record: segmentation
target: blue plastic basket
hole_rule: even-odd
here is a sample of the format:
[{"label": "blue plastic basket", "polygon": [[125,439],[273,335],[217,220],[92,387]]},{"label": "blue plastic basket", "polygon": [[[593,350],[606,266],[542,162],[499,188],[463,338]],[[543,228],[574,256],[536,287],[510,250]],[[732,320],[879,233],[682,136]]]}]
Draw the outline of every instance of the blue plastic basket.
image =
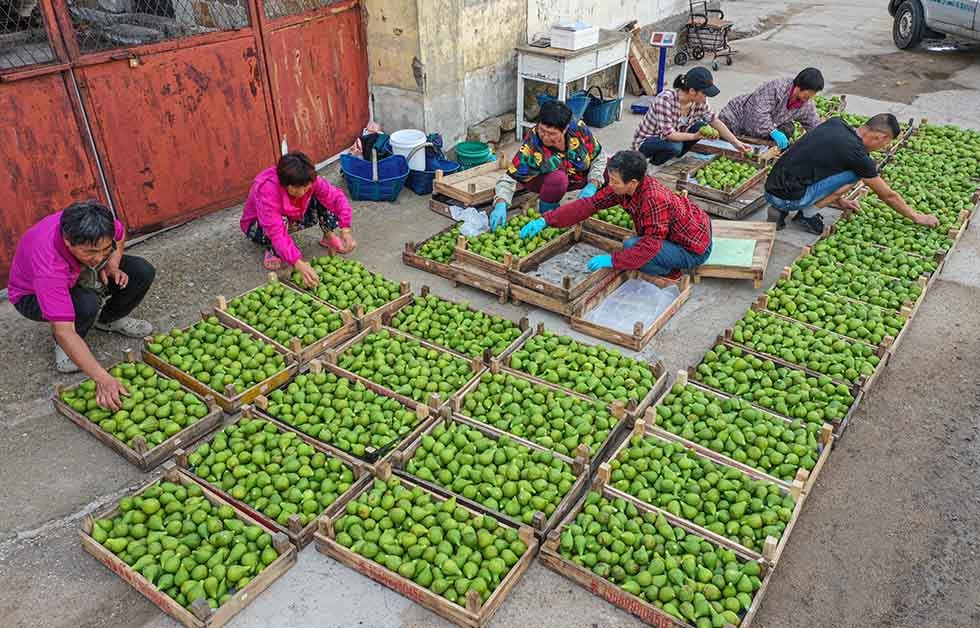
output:
[{"label": "blue plastic basket", "polygon": [[435,175],[437,170],[442,170],[444,174],[449,174],[460,169],[460,164],[452,161],[426,156],[426,171],[421,171],[411,170],[405,184],[418,195],[427,195],[432,193]]},{"label": "blue plastic basket", "polygon": [[395,201],[398,197],[410,172],[406,158],[401,155],[394,155],[376,162],[377,170],[376,179],[373,170],[373,163],[358,157],[346,154],[341,156],[341,168],[352,200],[381,201]]},{"label": "blue plastic basket", "polygon": [[[589,89],[589,103],[584,115],[584,120],[588,126],[599,128],[604,127],[612,123],[618,114],[622,98],[608,99],[604,99],[601,88],[597,86],[594,86]],[[593,89],[599,90],[599,98],[591,95]]]},{"label": "blue plastic basket", "polygon": [[[573,120],[577,120],[582,119],[590,102],[590,99],[587,93],[583,91],[573,92],[573,93],[566,98],[565,103],[571,109]],[[536,97],[539,107],[548,101],[555,100],[555,97],[548,94],[540,94]]]}]

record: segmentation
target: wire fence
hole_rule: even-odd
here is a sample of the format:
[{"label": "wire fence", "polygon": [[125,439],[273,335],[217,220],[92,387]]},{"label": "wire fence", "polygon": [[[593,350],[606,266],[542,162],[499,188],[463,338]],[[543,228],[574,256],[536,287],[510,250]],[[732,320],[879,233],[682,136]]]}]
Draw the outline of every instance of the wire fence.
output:
[{"label": "wire fence", "polygon": [[264,4],[266,17],[268,19],[272,19],[296,15],[312,10],[338,3],[345,0],[265,0]]},{"label": "wire fence", "polygon": [[68,11],[71,16],[80,51],[87,53],[149,44],[212,32],[242,28],[249,25],[248,7],[245,0],[69,0]]},{"label": "wire fence", "polygon": [[48,63],[54,60],[54,54],[49,42],[38,0],[0,0],[0,70],[9,70],[32,65]]}]

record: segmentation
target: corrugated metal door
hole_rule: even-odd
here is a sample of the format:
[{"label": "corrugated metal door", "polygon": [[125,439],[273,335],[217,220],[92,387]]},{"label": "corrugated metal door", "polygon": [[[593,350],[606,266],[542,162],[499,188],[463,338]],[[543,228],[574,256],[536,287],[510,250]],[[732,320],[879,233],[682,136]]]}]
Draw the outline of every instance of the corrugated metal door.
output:
[{"label": "corrugated metal door", "polygon": [[14,12],[15,2],[0,6],[0,19],[7,27],[0,41],[0,161],[4,164],[0,185],[0,288],[6,286],[10,266],[19,238],[35,222],[75,201],[94,197],[105,200],[94,156],[65,60],[65,52],[57,35],[50,3],[46,0],[42,4],[24,7],[26,3],[16,3],[22,15]]},{"label": "corrugated metal door", "polygon": [[345,149],[360,133],[369,118],[368,71],[366,36],[362,19],[360,2],[351,0],[265,0],[261,24],[278,126],[290,149],[306,151],[315,161],[321,161]]},{"label": "corrugated metal door", "polygon": [[255,174],[274,160],[277,145],[259,39],[249,24],[249,6],[221,0],[121,0],[135,6],[134,17],[107,26],[91,13],[70,13],[73,40],[65,43],[76,56],[75,70],[111,194],[129,229],[140,234],[178,223],[242,200]]}]

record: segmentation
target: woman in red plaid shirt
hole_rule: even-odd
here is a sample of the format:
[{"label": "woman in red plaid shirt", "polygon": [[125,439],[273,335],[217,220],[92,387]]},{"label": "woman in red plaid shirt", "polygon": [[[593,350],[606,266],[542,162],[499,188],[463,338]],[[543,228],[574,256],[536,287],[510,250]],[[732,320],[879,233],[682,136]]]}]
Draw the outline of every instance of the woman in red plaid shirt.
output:
[{"label": "woman in red plaid shirt", "polygon": [[637,236],[626,240],[623,250],[612,254],[595,256],[588,263],[589,271],[595,271],[601,268],[634,269],[675,280],[680,278],[683,270],[691,269],[705,263],[712,250],[711,222],[709,216],[688,198],[679,196],[652,177],[646,175],[647,165],[646,157],[638,151],[620,151],[609,159],[607,168],[608,184],[594,196],[570,202],[526,225],[519,234],[523,238],[533,237],[547,226],[558,227],[569,227],[584,220],[603,209],[621,205],[631,216]]},{"label": "woman in red plaid shirt", "polygon": [[670,160],[685,155],[703,137],[700,133],[702,127],[709,126],[715,130],[721,138],[743,152],[751,152],[750,148],[738,140],[707,103],[707,97],[717,96],[720,91],[713,83],[713,77],[710,71],[702,67],[696,67],[675,79],[672,90],[664,90],[652,102],[649,110],[642,120],[634,135],[631,149],[640,151],[655,165],[661,165]]}]

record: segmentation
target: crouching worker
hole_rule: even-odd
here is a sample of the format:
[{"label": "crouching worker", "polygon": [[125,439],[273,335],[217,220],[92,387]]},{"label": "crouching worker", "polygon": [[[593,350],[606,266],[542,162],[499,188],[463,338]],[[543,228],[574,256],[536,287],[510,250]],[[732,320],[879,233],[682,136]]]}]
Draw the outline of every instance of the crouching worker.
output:
[{"label": "crouching worker", "polygon": [[682,272],[704,264],[710,255],[712,246],[711,225],[709,216],[688,198],[679,196],[647,174],[647,159],[642,153],[635,151],[620,151],[608,160],[608,185],[591,198],[580,199],[566,204],[525,226],[520,233],[522,238],[533,237],[547,226],[556,227],[569,227],[588,218],[600,210],[621,205],[631,216],[637,236],[624,241],[624,250],[608,255],[596,255],[588,263],[589,270],[594,271],[602,268],[637,269],[652,275],[664,276],[673,280],[680,279]]},{"label": "crouching worker", "polygon": [[[351,229],[352,209],[343,192],[317,175],[312,159],[300,152],[293,152],[282,156],[276,167],[270,167],[257,175],[250,190],[240,222],[241,229],[249,239],[265,248],[263,264],[266,269],[274,271],[281,269],[283,261],[297,270],[308,287],[315,287],[320,279],[310,264],[302,259],[302,255],[289,233],[318,224],[324,233],[319,243],[331,253],[350,253],[356,246]],[[334,233],[339,227],[340,235]]]},{"label": "crouching worker", "polygon": [[506,223],[507,210],[512,201],[518,182],[539,195],[539,208],[542,214],[554,210],[569,190],[581,190],[580,198],[591,197],[602,186],[607,159],[600,144],[583,121],[573,120],[570,108],[563,102],[553,100],[542,104],[536,127],[529,131],[513,161],[495,187],[494,207],[490,219],[491,230],[495,230]]},{"label": "crouching worker", "polygon": [[84,339],[91,328],[138,338],[153,333],[149,322],[128,316],[144,298],[155,276],[154,267],[144,259],[124,254],[126,234],[124,227],[102,203],[95,200],[73,204],[64,210],[46,217],[29,229],[18,243],[10,272],[8,287],[9,299],[19,313],[31,320],[50,324],[55,341],[55,368],[62,373],[82,371],[97,384],[96,400],[101,406],[117,410],[121,407],[120,396],[128,394],[124,387],[99,364]]}]

